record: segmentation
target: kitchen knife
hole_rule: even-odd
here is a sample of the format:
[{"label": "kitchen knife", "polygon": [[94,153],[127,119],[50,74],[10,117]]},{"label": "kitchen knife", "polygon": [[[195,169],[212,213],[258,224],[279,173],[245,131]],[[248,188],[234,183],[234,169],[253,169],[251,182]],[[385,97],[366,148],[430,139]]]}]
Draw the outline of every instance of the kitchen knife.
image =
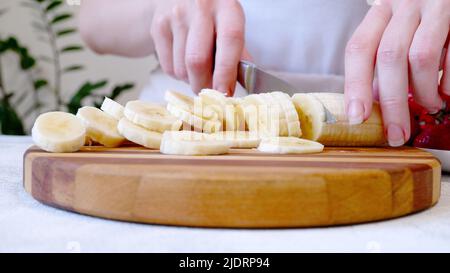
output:
[{"label": "kitchen knife", "polygon": [[[246,89],[249,94],[257,94],[261,92],[280,91],[287,92],[291,94],[299,93],[297,89],[288,83],[271,74],[264,71],[260,69],[254,64],[250,62],[246,61],[240,61],[238,69],[238,82]],[[337,121],[333,114],[322,104],[325,110],[326,116],[326,123],[336,123]]]}]

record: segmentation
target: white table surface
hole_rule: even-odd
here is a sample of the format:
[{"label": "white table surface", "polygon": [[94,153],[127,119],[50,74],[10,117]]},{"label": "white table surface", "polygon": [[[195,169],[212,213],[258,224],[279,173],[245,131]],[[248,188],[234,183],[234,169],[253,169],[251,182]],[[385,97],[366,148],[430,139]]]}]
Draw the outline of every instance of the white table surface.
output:
[{"label": "white table surface", "polygon": [[28,137],[8,137],[0,136],[0,252],[311,252],[450,252],[450,175],[444,173],[441,200],[436,206],[426,211],[394,220],[349,226],[324,228],[260,230],[206,229],[158,226],[120,222],[100,219],[64,211],[43,205],[31,198],[22,188],[22,158],[24,151],[32,144]]}]

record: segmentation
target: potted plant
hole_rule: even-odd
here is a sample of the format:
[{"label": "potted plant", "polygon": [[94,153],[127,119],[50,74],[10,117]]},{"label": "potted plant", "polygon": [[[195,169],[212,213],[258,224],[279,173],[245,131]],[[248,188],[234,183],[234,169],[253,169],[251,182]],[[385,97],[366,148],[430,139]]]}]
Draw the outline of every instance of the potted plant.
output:
[{"label": "potted plant", "polygon": [[[62,79],[70,74],[85,69],[85,64],[75,63],[63,65],[62,60],[66,54],[82,52],[85,48],[80,44],[67,44],[61,39],[77,33],[76,27],[70,24],[74,14],[65,8],[64,1],[60,0],[24,0],[16,3],[30,9],[36,16],[30,19],[30,23],[35,31],[38,42],[43,43],[48,47],[50,55],[34,56],[32,45],[25,45],[16,36],[4,36],[0,32],[0,134],[11,135],[27,135],[30,130],[30,125],[25,124],[25,120],[32,120],[44,111],[66,111],[74,113],[83,105],[90,104],[99,107],[104,95],[114,99],[134,87],[134,83],[125,83],[113,86],[108,92],[104,90],[108,83],[107,79],[85,81],[75,90],[65,90],[62,84]],[[11,67],[2,63],[1,59],[4,54],[16,54],[19,70],[27,80],[26,88],[22,90],[11,90],[8,84],[8,79],[4,77],[4,72]],[[53,73],[49,75],[43,75],[40,68],[43,63],[52,66]],[[0,6],[0,17],[9,11],[8,9]],[[31,106],[25,106],[25,101],[31,99]],[[70,94],[64,97],[63,94]],[[44,98],[43,94],[47,94]]]}]

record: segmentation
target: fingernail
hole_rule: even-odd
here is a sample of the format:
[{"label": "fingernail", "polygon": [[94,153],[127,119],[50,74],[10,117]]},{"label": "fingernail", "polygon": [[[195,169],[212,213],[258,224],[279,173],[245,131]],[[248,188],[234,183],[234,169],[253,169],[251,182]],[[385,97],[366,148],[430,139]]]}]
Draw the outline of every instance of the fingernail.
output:
[{"label": "fingernail", "polygon": [[364,120],[364,107],[362,103],[358,100],[351,100],[348,107],[348,120],[350,125],[356,125],[361,124]]},{"label": "fingernail", "polygon": [[388,137],[389,145],[392,147],[399,147],[405,144],[405,137],[402,129],[398,126],[394,124],[390,124],[388,128]]}]

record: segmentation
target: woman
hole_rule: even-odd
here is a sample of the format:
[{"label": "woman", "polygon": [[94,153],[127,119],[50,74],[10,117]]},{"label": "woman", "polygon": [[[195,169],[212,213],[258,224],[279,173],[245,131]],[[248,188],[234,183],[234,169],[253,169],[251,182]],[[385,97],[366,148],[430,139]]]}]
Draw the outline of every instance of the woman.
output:
[{"label": "woman", "polygon": [[[450,74],[446,69],[439,84],[439,68],[450,67],[450,54],[446,54],[450,21],[450,0],[348,0],[344,1],[326,0],[285,0],[281,1],[263,0],[90,0],[83,2],[80,23],[81,33],[90,47],[99,54],[114,54],[132,57],[142,57],[156,52],[163,71],[153,73],[149,87],[142,94],[143,99],[161,100],[163,91],[168,88],[198,92],[201,88],[211,87],[231,95],[235,92],[237,65],[240,59],[250,59],[264,69],[272,71],[298,87],[300,91],[316,92],[345,90],[348,119],[353,124],[359,124],[370,116],[374,93],[381,104],[387,137],[391,146],[401,146],[410,138],[408,99],[408,90],[412,90],[415,100],[434,113],[443,107],[442,94],[450,95]],[[238,88],[236,92],[241,96],[244,91]],[[375,63],[377,74],[375,82]]]}]

